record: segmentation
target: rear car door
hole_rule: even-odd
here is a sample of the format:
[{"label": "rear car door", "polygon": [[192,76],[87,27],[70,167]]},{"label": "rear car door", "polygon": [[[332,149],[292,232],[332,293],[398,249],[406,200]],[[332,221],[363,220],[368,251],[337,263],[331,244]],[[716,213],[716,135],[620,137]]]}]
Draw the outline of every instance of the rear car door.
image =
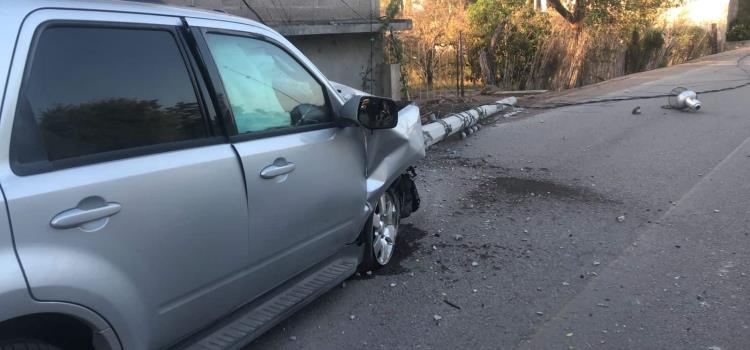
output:
[{"label": "rear car door", "polygon": [[127,349],[146,349],[166,346],[215,320],[247,300],[241,275],[248,258],[248,213],[241,166],[233,150],[224,137],[217,137],[214,108],[205,102],[202,85],[180,31],[180,18],[90,11],[44,10],[30,14],[22,28],[0,123],[3,129],[1,152],[7,161],[0,162],[0,178],[7,201],[17,252],[33,296],[38,300],[71,302],[86,306],[102,314],[112,325]]},{"label": "rear car door", "polygon": [[325,78],[281,37],[262,28],[202,20],[188,20],[196,36],[201,40],[202,52],[213,71],[212,82],[225,97],[232,126],[230,139],[242,162],[246,181],[250,226],[250,268],[253,285],[249,290],[252,296],[258,296],[329,257],[355,241],[362,227],[366,215],[364,138],[361,128],[337,128],[334,123],[334,97],[330,95]]}]

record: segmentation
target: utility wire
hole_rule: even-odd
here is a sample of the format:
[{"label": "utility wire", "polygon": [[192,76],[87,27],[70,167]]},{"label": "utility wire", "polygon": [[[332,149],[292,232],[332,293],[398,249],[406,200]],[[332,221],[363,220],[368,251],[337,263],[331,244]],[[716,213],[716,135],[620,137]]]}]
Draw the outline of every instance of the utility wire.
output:
[{"label": "utility wire", "polygon": [[245,5],[258,19],[262,24],[267,25],[266,23],[257,11],[251,6],[250,6],[246,0],[242,0]]},{"label": "utility wire", "polygon": [[361,15],[344,0],[339,0],[340,2],[350,10],[357,16],[362,19],[367,21],[368,19]]},{"label": "utility wire", "polygon": [[276,10],[278,12],[282,12],[284,21],[288,24],[291,24],[292,20],[286,9],[283,5],[279,5],[276,1],[277,0],[271,0],[271,3]]},{"label": "utility wire", "polygon": [[[643,100],[663,98],[674,96],[673,94],[670,93],[666,94],[662,94],[641,96],[621,97],[600,99],[575,102],[567,102],[555,103],[539,106],[520,106],[518,107],[529,109],[551,109],[576,106],[596,104],[600,103],[617,102],[639,100]],[[745,83],[724,88],[699,91],[695,92],[698,94],[711,94],[734,90],[750,86],[750,70],[741,66],[741,62],[750,57],[750,53],[738,59],[736,63],[737,68],[743,71],[748,77]]]}]

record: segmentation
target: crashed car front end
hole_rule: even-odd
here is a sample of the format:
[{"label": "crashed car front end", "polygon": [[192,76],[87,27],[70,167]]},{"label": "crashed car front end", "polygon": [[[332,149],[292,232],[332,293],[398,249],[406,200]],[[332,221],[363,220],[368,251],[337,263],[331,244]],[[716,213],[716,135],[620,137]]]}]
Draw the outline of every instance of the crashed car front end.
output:
[{"label": "crashed car front end", "polygon": [[[373,204],[386,191],[393,186],[398,188],[402,195],[401,202],[401,217],[406,217],[419,208],[419,196],[414,181],[416,174],[414,164],[425,156],[425,149],[419,109],[416,104],[410,103],[399,109],[398,116],[398,123],[394,128],[374,131],[365,131],[367,202]],[[339,94],[346,102],[354,96],[369,95],[366,93],[339,83],[331,83]]]}]

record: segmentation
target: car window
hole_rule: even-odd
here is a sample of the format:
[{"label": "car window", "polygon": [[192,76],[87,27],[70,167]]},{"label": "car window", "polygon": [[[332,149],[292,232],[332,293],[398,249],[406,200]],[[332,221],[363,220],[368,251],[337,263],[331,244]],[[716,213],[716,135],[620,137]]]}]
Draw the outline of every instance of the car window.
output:
[{"label": "car window", "polygon": [[128,28],[53,26],[43,30],[39,36],[20,96],[12,140],[12,151],[17,164],[54,161],[106,152],[207,137],[207,130],[188,70],[175,38],[169,30],[147,30]]},{"label": "car window", "polygon": [[280,48],[266,41],[246,37],[218,34],[207,34],[208,45],[218,69],[232,109],[239,134],[317,124],[332,121],[326,101],[324,90],[320,83],[292,57]]}]

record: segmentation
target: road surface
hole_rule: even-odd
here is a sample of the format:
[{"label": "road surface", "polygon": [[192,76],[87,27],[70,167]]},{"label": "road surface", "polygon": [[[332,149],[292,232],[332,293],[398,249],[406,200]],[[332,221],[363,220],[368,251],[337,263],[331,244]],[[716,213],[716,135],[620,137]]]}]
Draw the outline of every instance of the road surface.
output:
[{"label": "road surface", "polygon": [[[349,280],[249,345],[248,349],[710,349],[750,349],[750,86],[730,91],[700,96],[705,108],[700,113],[685,113],[661,108],[666,99],[642,100],[542,110],[518,118],[489,125],[467,140],[447,142],[433,148],[419,168],[423,208],[404,222],[393,267]],[[577,101],[605,97],[662,94],[679,85],[705,91],[741,84],[750,77],[736,65],[750,50],[740,50],[713,56],[695,63],[635,75],[555,96],[555,101]],[[630,113],[640,105],[642,115]],[[750,57],[740,65],[750,68]]]}]

